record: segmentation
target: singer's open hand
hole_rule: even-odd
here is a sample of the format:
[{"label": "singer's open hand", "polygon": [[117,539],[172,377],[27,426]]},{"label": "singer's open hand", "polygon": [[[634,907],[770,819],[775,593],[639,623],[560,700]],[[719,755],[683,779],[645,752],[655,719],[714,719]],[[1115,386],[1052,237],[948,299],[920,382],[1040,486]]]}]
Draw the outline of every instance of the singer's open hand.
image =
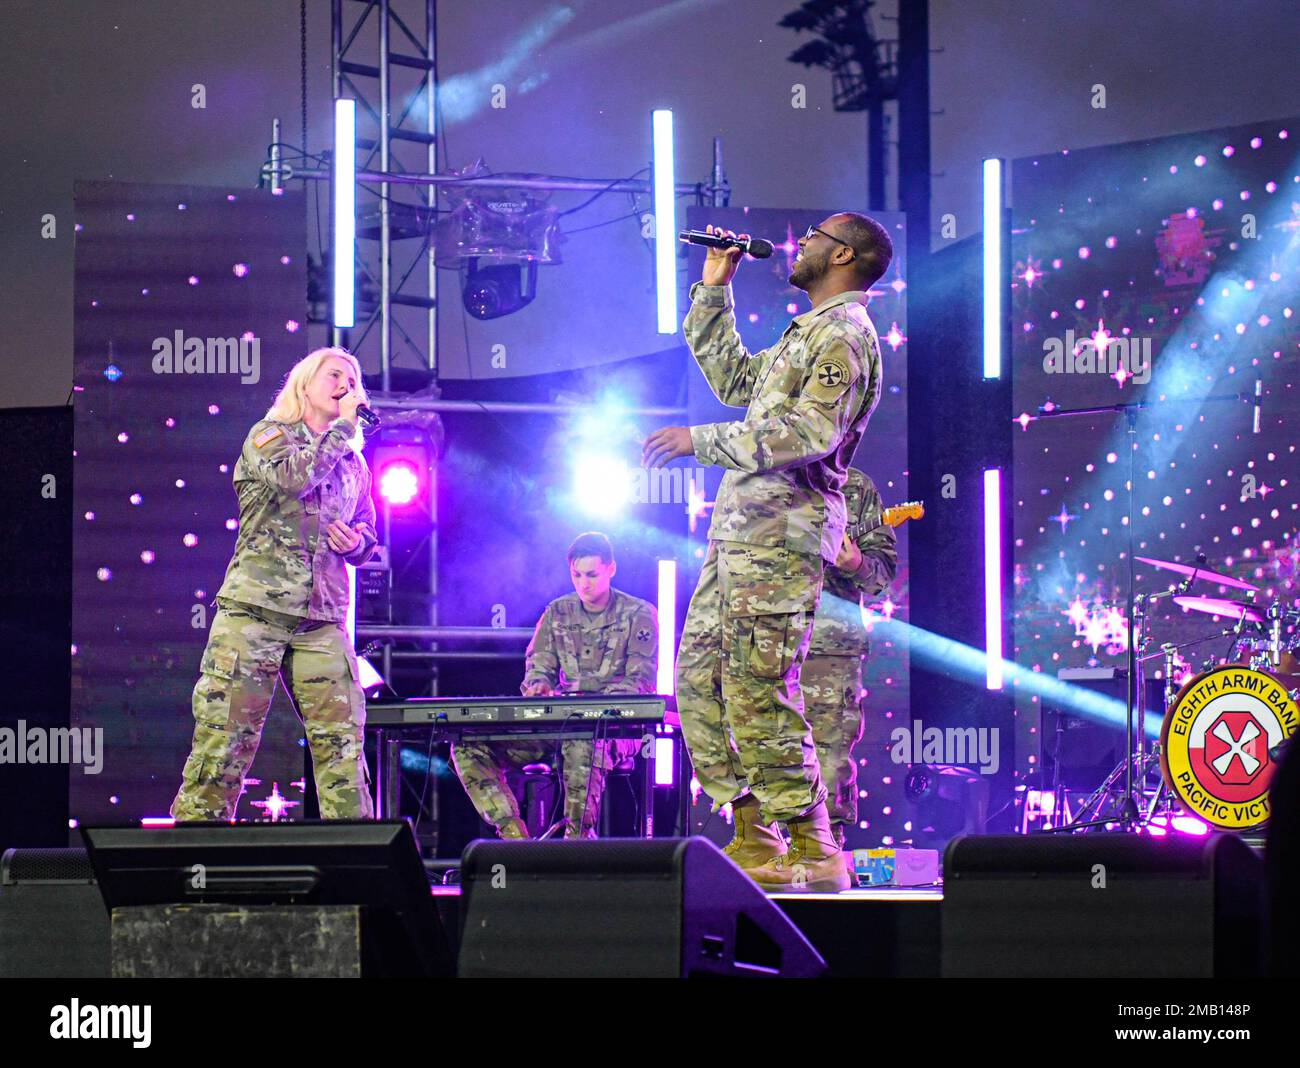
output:
[{"label": "singer's open hand", "polygon": [[654,432],[647,437],[643,446],[643,466],[650,468],[662,467],[676,458],[694,455],[694,447],[689,427],[666,427]]},{"label": "singer's open hand", "polygon": [[326,536],[330,548],[343,555],[353,552],[362,542],[362,536],[354,529],[349,527],[339,519],[331,522],[326,529]]},{"label": "singer's open hand", "polygon": [[[741,249],[733,247],[728,249],[708,248],[701,278],[704,285],[717,286],[728,284],[736,273],[740,259],[744,254]],[[747,234],[737,235],[731,231],[709,225],[706,229],[708,233],[713,233],[734,238],[738,236],[743,239],[747,239],[751,236]]]}]

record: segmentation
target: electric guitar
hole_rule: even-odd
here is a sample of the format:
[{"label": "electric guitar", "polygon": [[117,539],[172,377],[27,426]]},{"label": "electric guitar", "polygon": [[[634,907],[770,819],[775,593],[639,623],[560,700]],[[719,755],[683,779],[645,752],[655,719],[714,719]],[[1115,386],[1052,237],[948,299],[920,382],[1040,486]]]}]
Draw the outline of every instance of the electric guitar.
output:
[{"label": "electric guitar", "polygon": [[857,528],[855,537],[871,532],[885,525],[896,528],[909,520],[918,520],[924,516],[924,507],[923,502],[913,501],[885,509],[882,513],[880,518],[868,524],[863,525]]}]

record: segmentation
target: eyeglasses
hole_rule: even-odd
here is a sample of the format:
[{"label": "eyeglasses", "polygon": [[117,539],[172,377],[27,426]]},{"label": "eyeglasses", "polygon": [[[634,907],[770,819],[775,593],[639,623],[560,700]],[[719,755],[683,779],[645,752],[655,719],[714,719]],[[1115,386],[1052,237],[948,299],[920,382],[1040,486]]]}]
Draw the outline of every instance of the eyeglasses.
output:
[{"label": "eyeglasses", "polygon": [[810,225],[803,236],[805,241],[811,239],[814,234],[820,234],[837,243],[843,245],[853,251],[856,257],[856,249],[850,244],[826,232],[815,225]]}]

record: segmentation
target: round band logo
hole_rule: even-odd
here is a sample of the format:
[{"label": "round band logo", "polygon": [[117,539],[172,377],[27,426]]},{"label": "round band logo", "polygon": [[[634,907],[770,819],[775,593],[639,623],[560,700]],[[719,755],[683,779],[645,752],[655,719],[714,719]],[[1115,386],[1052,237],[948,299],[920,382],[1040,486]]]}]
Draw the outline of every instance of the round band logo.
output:
[{"label": "round band logo", "polygon": [[1279,747],[1296,731],[1300,718],[1300,710],[1286,689],[1269,674],[1228,664],[1194,677],[1183,689],[1162,725],[1162,766],[1166,782],[1188,810],[1216,827],[1239,830],[1262,825],[1269,819],[1269,789]]}]

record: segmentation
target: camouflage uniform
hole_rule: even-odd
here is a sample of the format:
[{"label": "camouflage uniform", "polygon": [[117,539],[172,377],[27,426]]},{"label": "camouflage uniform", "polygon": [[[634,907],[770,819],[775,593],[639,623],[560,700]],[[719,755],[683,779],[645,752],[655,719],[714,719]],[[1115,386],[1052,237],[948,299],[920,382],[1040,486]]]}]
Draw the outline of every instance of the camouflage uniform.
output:
[{"label": "camouflage uniform", "polygon": [[[596,615],[586,610],[575,592],[550,602],[538,623],[526,653],[526,669],[521,692],[534,683],[547,682],[556,693],[646,694],[655,692],[658,628],[656,609],[648,602],[611,588],[610,602]],[[568,739],[558,743],[539,738],[521,738],[517,741],[460,741],[453,746],[453,759],[458,774],[479,815],[498,830],[508,821],[520,819],[518,803],[505,778],[506,769],[536,762],[554,763],[557,751],[563,766],[565,837],[593,837],[608,771],[639,748],[637,739],[602,740]]]},{"label": "camouflage uniform", "polygon": [[708,552],[685,622],[677,663],[678,708],[697,777],[716,805],[732,801],[750,789],[760,802],[762,821],[787,820],[806,814],[826,798],[798,681],[822,584],[823,563],[834,563],[846,528],[845,472],[881,393],[881,362],[877,334],[865,310],[866,294],[846,291],[794,319],[775,346],[751,356],[736,331],[731,285],[712,287],[697,282],[691,289],[692,306],[684,322],[686,339],[710,386],[725,405],[748,405],[744,420],[691,427],[694,455],[701,462],[727,468],[715,503]]},{"label": "camouflage uniform", "polygon": [[855,573],[832,565],[826,568],[823,595],[816,612],[808,654],[800,678],[806,711],[817,752],[831,822],[842,826],[856,823],[858,810],[856,786],[857,768],[852,751],[862,734],[864,723],[860,700],[863,661],[870,648],[861,614],[862,597],[874,596],[886,589],[897,573],[896,534],[889,525],[863,530],[881,519],[882,501],[870,478],[851,467],[844,489],[849,523],[847,534],[862,552],[862,563]]},{"label": "camouflage uniform", "polygon": [[[351,587],[343,560],[358,566],[370,558],[377,543],[368,466],[349,444],[356,431],[353,422],[337,418],[319,438],[303,423],[257,422],[247,436],[233,478],[240,505],[240,526],[235,551],[216,599],[217,607],[193,696],[194,740],[171,811],[177,820],[233,819],[244,777],[253,760],[280,673],[305,725],[312,756],[322,818],[369,818],[373,812],[363,748],[364,696],[360,688],[357,660],[344,626]],[[321,529],[334,519],[361,526],[362,544],[345,557],[331,550]]]}]

